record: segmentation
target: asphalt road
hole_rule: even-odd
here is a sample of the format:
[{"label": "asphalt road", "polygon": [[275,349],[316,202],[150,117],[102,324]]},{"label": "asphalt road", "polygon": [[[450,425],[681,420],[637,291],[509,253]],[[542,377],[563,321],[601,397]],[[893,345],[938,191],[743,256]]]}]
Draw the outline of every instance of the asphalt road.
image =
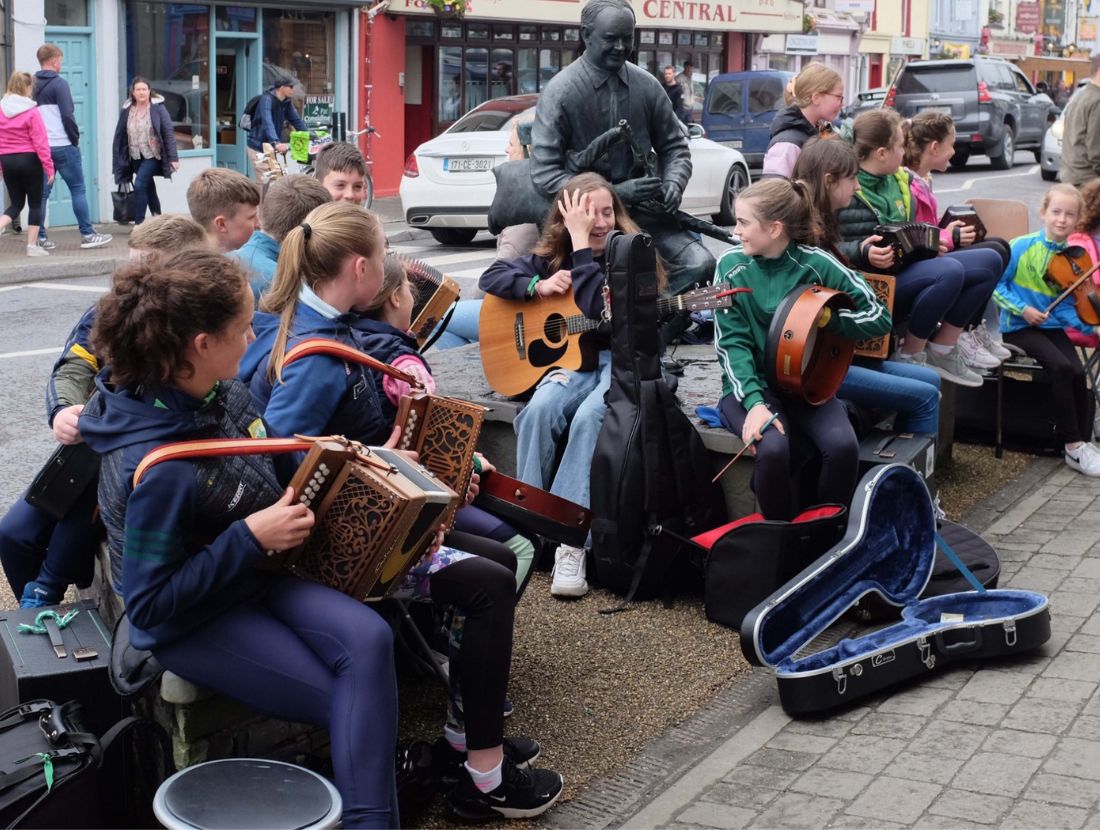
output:
[{"label": "asphalt road", "polygon": [[[22,493],[53,448],[54,442],[44,418],[44,386],[68,333],[81,314],[107,286],[107,277],[81,278],[0,286],[0,449],[5,474],[0,481],[0,510],[5,510]],[[971,197],[1010,198],[1025,201],[1031,208],[1031,229],[1039,228],[1038,204],[1049,185],[1041,180],[1033,154],[1020,151],[1017,156],[1018,166],[1009,171],[991,171],[986,158],[977,156],[963,172],[936,175],[935,188],[941,209]],[[420,258],[456,278],[468,296],[482,270],[495,259],[494,239],[484,232],[467,247],[442,247],[429,238],[393,245],[395,250]],[[707,243],[716,253],[725,246],[708,238]]]}]

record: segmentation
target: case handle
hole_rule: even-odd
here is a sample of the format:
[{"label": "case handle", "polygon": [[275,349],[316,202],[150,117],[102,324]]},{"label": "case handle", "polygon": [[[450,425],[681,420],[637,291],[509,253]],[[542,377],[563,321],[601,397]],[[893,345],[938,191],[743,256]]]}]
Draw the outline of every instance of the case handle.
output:
[{"label": "case handle", "polygon": [[969,629],[972,638],[967,640],[947,643],[944,638],[944,632],[939,632],[934,635],[937,651],[941,654],[947,656],[954,656],[968,654],[978,650],[982,647],[983,639],[981,628],[976,626]]}]

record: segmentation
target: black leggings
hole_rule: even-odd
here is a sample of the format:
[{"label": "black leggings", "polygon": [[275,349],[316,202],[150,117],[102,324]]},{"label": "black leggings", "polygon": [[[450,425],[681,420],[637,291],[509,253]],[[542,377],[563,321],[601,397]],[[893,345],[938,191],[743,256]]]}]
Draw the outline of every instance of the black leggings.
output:
[{"label": "black leggings", "polygon": [[457,681],[468,749],[487,749],[500,745],[503,739],[503,710],[511,660],[515,602],[515,556],[506,546],[491,540],[453,531],[447,538],[447,544],[477,556],[449,565],[430,576],[430,595],[437,604],[456,606],[465,617],[458,654],[451,655],[452,678]]},{"label": "black leggings", "polygon": [[[44,182],[44,170],[36,153],[28,152],[0,155],[4,181],[8,191],[10,206],[3,212],[12,219],[13,224],[17,222],[25,203],[29,203],[28,225],[41,226],[42,214],[42,194]],[[30,240],[33,245],[37,240]]]},{"label": "black leggings", "polygon": [[1094,406],[1093,396],[1087,386],[1084,368],[1073,345],[1063,329],[1049,329],[1030,326],[1004,335],[1004,340],[1023,349],[1026,353],[1037,360],[1050,375],[1051,383],[1050,393],[1059,434],[1065,444],[1091,440]]}]

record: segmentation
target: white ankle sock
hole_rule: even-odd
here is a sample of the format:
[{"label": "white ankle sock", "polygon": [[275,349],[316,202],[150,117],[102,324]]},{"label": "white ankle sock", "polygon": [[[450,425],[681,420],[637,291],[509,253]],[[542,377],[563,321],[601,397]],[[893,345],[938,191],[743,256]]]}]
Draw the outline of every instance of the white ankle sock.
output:
[{"label": "white ankle sock", "polygon": [[955,345],[947,346],[929,341],[927,344],[927,348],[933,352],[940,355],[945,355],[951,352]]},{"label": "white ankle sock", "polygon": [[443,729],[445,738],[450,746],[458,752],[466,752],[466,746],[465,733],[456,729],[448,724],[445,724]]},{"label": "white ankle sock", "polygon": [[502,766],[503,760],[491,770],[486,772],[480,772],[474,769],[466,762],[464,765],[472,778],[473,782],[480,792],[490,792],[500,786],[502,782]]}]

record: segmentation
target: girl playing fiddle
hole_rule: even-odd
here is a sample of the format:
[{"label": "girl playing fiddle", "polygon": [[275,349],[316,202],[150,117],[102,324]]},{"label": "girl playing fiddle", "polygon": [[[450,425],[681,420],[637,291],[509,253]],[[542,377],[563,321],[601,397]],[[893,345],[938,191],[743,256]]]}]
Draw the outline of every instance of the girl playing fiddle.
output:
[{"label": "girl playing fiddle", "polygon": [[876,337],[890,331],[891,316],[864,279],[826,252],[811,246],[817,237],[816,212],[805,183],[768,178],[740,192],[736,203],[737,229],[741,244],[720,257],[714,284],[752,288],[751,293],[736,294],[733,306],[715,313],[716,348],[724,374],[720,408],[728,428],[746,443],[757,440],[753,485],[762,514],[768,519],[789,520],[796,513],[791,487],[789,434],[796,431],[805,435],[823,456],[817,491],[819,499],[848,502],[856,484],[858,467],[858,442],[843,405],[835,398],[817,407],[784,395],[767,385],[764,365],[767,330],[778,305],[791,289],[801,284],[818,284],[848,293],[856,307],[840,311],[827,325],[852,339]]},{"label": "girl playing fiddle", "polygon": [[1065,248],[1067,237],[1075,228],[1082,210],[1082,197],[1072,185],[1060,184],[1047,190],[1039,210],[1045,226],[1042,230],[1011,240],[1011,260],[997,286],[993,299],[1001,310],[1001,326],[1006,343],[1015,345],[1037,360],[1050,375],[1051,393],[1059,436],[1064,443],[1064,461],[1071,468],[1088,476],[1100,476],[1100,450],[1090,442],[1093,423],[1094,398],[1087,386],[1084,368],[1064,329],[1070,326],[1084,333],[1093,331],[1080,320],[1071,297],[1046,310],[1061,289],[1047,281],[1047,269],[1054,255]]}]

